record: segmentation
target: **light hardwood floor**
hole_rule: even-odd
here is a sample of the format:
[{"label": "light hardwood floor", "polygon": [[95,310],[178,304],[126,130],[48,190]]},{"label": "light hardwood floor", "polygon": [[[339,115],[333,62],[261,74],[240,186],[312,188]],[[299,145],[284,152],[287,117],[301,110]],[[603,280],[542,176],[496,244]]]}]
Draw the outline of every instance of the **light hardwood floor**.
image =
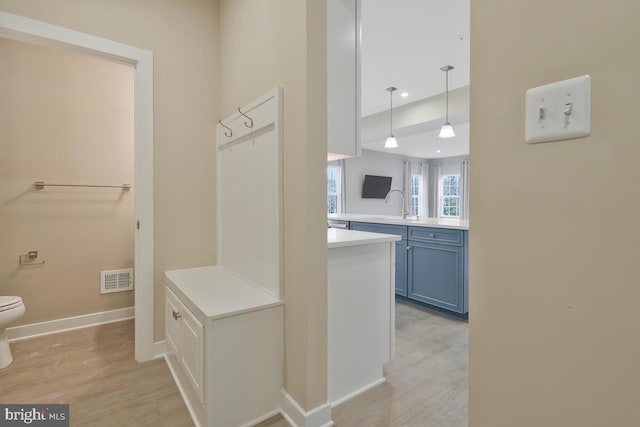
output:
[{"label": "light hardwood floor", "polygon": [[[467,323],[429,312],[404,303],[396,303],[396,357],[384,367],[386,382],[332,409],[333,419],[336,427],[466,427],[468,423],[468,329]],[[282,417],[270,420],[269,427],[289,427]]]},{"label": "light hardwood floor", "polygon": [[193,426],[190,416],[164,360],[160,359],[140,364],[134,360],[134,321],[125,321],[11,343],[14,361],[10,366],[0,371],[0,403],[70,403],[70,426],[103,426],[107,427],[130,426]]},{"label": "light hardwood floor", "polygon": [[[133,320],[11,343],[15,363],[0,371],[0,403],[70,403],[71,426],[194,426],[168,369],[163,359],[140,364],[134,361]],[[396,307],[396,357],[384,367],[387,382],[333,409],[335,427],[467,427],[468,337],[467,324],[397,302]],[[279,416],[260,424],[259,427],[287,427],[288,423]]]},{"label": "light hardwood floor", "polygon": [[332,412],[336,427],[358,426],[377,427],[466,427],[468,408],[468,327],[467,323],[428,312],[403,303],[396,303],[396,357],[384,367],[386,382],[334,408]]}]

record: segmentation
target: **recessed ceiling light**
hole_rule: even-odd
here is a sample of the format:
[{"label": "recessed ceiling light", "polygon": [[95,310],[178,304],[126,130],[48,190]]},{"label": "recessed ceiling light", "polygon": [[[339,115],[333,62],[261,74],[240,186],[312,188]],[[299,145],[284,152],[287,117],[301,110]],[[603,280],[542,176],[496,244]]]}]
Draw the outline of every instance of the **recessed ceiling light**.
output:
[{"label": "recessed ceiling light", "polygon": [[402,92],[401,95],[402,98],[407,97],[409,96],[408,92]]},{"label": "recessed ceiling light", "polygon": [[438,153],[439,153],[442,151],[440,150],[435,151]]}]

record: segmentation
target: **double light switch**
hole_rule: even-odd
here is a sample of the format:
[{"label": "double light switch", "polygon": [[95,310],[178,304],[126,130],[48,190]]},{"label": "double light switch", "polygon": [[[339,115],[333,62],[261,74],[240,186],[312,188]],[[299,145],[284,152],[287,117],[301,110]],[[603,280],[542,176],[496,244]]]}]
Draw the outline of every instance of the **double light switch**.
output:
[{"label": "double light switch", "polygon": [[530,89],[526,93],[526,143],[535,143],[569,139],[583,137],[589,135],[591,130],[591,81],[590,76],[586,75]]}]

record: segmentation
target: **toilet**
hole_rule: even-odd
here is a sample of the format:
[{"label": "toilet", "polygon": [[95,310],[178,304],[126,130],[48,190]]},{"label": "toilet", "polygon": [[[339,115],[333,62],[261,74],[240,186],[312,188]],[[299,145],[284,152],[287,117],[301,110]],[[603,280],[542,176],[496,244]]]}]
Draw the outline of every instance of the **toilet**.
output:
[{"label": "toilet", "polygon": [[0,369],[7,367],[13,361],[6,332],[6,328],[12,323],[21,317],[25,311],[25,307],[21,298],[16,296],[0,296]]}]

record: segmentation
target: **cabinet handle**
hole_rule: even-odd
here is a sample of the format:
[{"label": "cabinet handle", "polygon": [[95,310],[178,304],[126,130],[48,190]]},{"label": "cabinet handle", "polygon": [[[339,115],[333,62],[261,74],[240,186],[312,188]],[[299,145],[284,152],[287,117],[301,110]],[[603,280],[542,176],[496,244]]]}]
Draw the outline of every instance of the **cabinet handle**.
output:
[{"label": "cabinet handle", "polygon": [[429,236],[430,238],[434,238],[437,236],[434,234],[430,234]]},{"label": "cabinet handle", "polygon": [[413,248],[411,246],[407,246],[406,249],[408,251]]},{"label": "cabinet handle", "polygon": [[180,313],[174,310],[172,313],[175,320],[177,320],[181,318],[183,316]]}]

